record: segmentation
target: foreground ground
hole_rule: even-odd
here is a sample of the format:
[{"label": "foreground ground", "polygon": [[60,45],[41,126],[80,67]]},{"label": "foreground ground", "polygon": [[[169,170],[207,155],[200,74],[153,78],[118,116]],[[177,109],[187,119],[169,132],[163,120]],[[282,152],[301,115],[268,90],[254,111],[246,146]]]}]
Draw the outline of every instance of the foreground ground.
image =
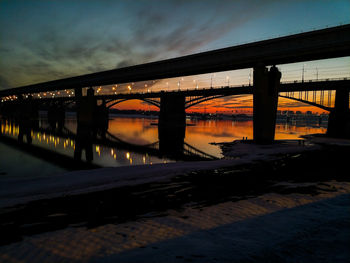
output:
[{"label": "foreground ground", "polygon": [[[1,209],[1,231],[0,262],[7,262],[345,262],[350,260],[348,249],[350,242],[350,182],[347,171],[348,147],[332,145],[296,153],[284,153],[277,157],[223,168],[197,171],[188,171],[158,182],[147,180],[140,184],[126,184],[101,191],[89,192],[73,195],[59,195],[54,198],[42,199]],[[231,153],[231,157],[243,159],[244,151],[240,158]],[[257,150],[256,155],[262,154]]]}]

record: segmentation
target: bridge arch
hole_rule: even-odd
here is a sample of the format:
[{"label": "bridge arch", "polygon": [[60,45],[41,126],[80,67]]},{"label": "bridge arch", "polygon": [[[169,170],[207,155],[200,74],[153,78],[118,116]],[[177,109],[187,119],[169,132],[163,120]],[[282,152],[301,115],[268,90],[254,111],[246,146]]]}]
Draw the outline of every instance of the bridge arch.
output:
[{"label": "bridge arch", "polygon": [[[106,103],[108,109],[115,105],[126,101],[133,100],[140,100],[148,103],[159,108],[160,108],[160,102],[159,102],[155,100],[143,98],[129,98],[125,99],[121,99],[113,100],[113,99],[107,102]],[[107,105],[109,103],[111,104]]]},{"label": "bridge arch", "polygon": [[296,98],[282,95],[279,95],[279,97],[280,97],[296,101],[311,105],[312,106],[317,107],[330,112],[332,111],[332,107],[329,107],[306,100]]},{"label": "bridge arch", "polygon": [[[191,107],[206,101],[212,100],[225,97],[232,96],[232,97],[237,96],[242,96],[240,95],[224,94],[220,95],[222,94],[218,95],[203,96],[197,97],[193,99],[186,101],[185,105],[185,109],[187,109]],[[251,94],[247,94],[245,95],[249,95]]]}]

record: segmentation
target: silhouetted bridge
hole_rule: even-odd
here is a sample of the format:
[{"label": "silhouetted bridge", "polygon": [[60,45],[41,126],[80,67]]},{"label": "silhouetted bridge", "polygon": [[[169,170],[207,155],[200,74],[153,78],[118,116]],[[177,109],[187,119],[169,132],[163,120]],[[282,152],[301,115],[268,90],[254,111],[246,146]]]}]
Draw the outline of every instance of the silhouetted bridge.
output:
[{"label": "silhouetted bridge", "polygon": [[[108,108],[120,103],[131,100],[141,100],[159,108],[161,107],[161,97],[165,95],[168,96],[185,96],[185,110],[200,103],[211,100],[229,96],[242,95],[249,95],[253,94],[253,86],[247,85],[241,85],[239,86],[226,86],[185,90],[166,91],[152,92],[141,92],[113,94],[95,95],[96,99],[101,101],[104,100]],[[344,78],[340,79],[327,79],[317,80],[299,81],[285,82],[280,84],[279,92],[279,96],[308,104],[329,111],[333,109],[330,105],[334,97],[330,98],[331,93],[328,93],[326,98],[323,91],[350,90],[350,79]],[[67,103],[73,102],[77,99],[74,97],[51,95],[48,94],[46,97],[36,98],[34,97],[35,100],[40,100],[40,103],[49,103],[53,101],[61,101]]]},{"label": "silhouetted bridge", "polygon": [[[253,81],[253,89],[246,87],[241,87],[236,89],[224,88],[219,91],[204,91],[164,92],[159,95],[161,102],[157,102],[149,94],[137,95],[133,98],[138,98],[160,107],[159,124],[163,134],[171,130],[173,126],[185,126],[185,108],[207,100],[224,96],[247,93],[253,93],[253,117],[254,125],[253,132],[254,140],[258,143],[268,143],[274,140],[275,122],[279,92],[289,92],[284,96],[291,97],[288,93],[303,89],[317,90],[323,90],[327,89],[325,85],[335,85],[330,82],[324,83],[303,83],[299,85],[293,83],[280,85],[281,73],[274,65],[341,57],[350,56],[350,25],[344,25],[335,27],[298,34],[267,40],[200,53],[186,56],[106,71],[52,81],[6,90],[0,92],[1,98],[16,95],[72,89],[78,103],[86,96],[82,96],[82,89],[89,87],[177,77],[215,72],[248,68],[254,68]],[[336,92],[335,105],[331,112],[328,133],[335,136],[350,136],[349,86],[340,88],[334,88]],[[105,99],[117,100],[121,101],[131,99],[127,94]],[[302,97],[296,99],[303,101]],[[348,85],[346,80],[343,85]],[[272,65],[270,69],[266,67]],[[186,102],[186,97],[190,98]]]}]

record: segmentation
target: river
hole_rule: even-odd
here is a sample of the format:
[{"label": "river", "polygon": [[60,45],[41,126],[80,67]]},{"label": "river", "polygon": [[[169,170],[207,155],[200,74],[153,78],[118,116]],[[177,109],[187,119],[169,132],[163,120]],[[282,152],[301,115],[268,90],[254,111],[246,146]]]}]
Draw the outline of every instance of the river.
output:
[{"label": "river", "polygon": [[[159,150],[157,118],[111,115],[108,125],[108,136],[101,140],[92,142],[87,148],[92,147],[92,163],[98,167],[111,167],[132,165],[164,163],[178,161],[219,158],[223,157],[219,146],[214,143],[229,142],[242,138],[253,139],[253,124],[252,120],[244,121],[222,120],[188,120],[183,144],[177,150],[182,154],[172,155],[173,149]],[[11,143],[0,142],[0,174],[1,178],[14,176],[29,177],[37,177],[48,176],[70,170],[65,167],[45,158],[45,154],[39,157],[23,151],[18,147],[11,147]],[[76,148],[76,142],[74,138],[77,128],[75,114],[67,114],[63,133],[51,133],[45,115],[42,115],[39,124],[40,129],[31,131],[32,145],[61,155],[73,159]],[[302,135],[326,132],[326,125],[312,122],[288,123],[284,121],[276,123],[276,139],[297,139]],[[15,143],[20,129],[16,125],[2,120],[1,127],[2,138],[12,138]],[[81,156],[83,162],[86,158],[84,146]],[[24,144],[26,144],[26,139],[24,135]]]}]

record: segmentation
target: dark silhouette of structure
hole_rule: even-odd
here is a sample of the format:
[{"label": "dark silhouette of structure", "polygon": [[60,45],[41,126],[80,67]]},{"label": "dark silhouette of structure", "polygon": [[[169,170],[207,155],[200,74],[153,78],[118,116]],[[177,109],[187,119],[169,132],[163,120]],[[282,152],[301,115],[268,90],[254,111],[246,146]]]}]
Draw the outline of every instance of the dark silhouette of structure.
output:
[{"label": "dark silhouette of structure", "polygon": [[65,120],[65,110],[62,101],[51,101],[49,105],[48,112],[48,120],[49,124],[52,129],[56,129],[56,128],[60,130],[63,128]]},{"label": "dark silhouette of structure", "polygon": [[94,123],[96,111],[96,100],[94,97],[94,90],[89,88],[86,97],[80,96],[82,97],[77,97],[77,134],[74,155],[74,159],[79,160],[81,159],[82,151],[85,150],[86,162],[92,162],[93,158],[92,142],[93,138],[94,130]]},{"label": "dark silhouette of structure", "polygon": [[32,96],[29,96],[27,100],[23,100],[23,96],[20,96],[18,100],[17,108],[16,121],[18,122],[19,128],[18,137],[18,141],[23,144],[23,137],[25,136],[28,144],[32,144],[31,130],[35,127],[37,126],[38,114],[38,110],[35,103],[32,99]]},{"label": "dark silhouette of structure", "polygon": [[[276,113],[277,93],[283,91],[280,81],[281,75],[275,67],[271,68],[269,72],[265,71],[267,66],[331,58],[350,56],[350,25],[345,25],[303,33],[231,47],[160,61],[74,77],[0,91],[1,97],[21,94],[74,89],[78,113],[85,103],[79,104],[82,97],[82,88],[119,83],[126,83],[207,73],[248,68],[254,68],[254,89],[245,88],[240,91],[235,90],[236,94],[242,94],[242,90],[254,96],[254,140],[258,143],[267,143],[273,141],[274,126]],[[187,96],[173,93],[171,98],[169,93],[160,96],[159,106],[161,110],[159,124],[160,129],[163,129],[162,134],[166,126],[179,125],[186,106],[181,96]],[[341,136],[340,122],[346,122],[345,127],[349,126],[347,114],[340,113],[342,106],[337,106],[332,114],[330,125],[330,134]],[[206,97],[201,97],[191,100],[190,106],[211,99],[235,94],[221,90],[219,95],[215,90],[210,97],[208,91]],[[138,97],[152,104],[158,104],[145,95]],[[89,113],[84,115],[80,114],[79,118],[90,117]],[[345,89],[349,92],[349,85]],[[124,94],[124,101],[128,98]],[[191,91],[194,95],[196,91]],[[340,105],[346,103],[336,103]],[[287,89],[284,91],[292,91]]]},{"label": "dark silhouette of structure", "polygon": [[174,96],[163,93],[160,99],[160,110],[159,117],[158,126],[159,148],[161,152],[167,153],[171,152],[178,153],[183,153],[184,142],[186,126],[185,100],[185,96],[179,94]]},{"label": "dark silhouette of structure", "polygon": [[274,66],[269,70],[264,66],[262,65],[254,68],[254,77],[253,100],[253,135],[255,142],[263,144],[268,143],[272,143],[274,140],[276,119],[278,100],[278,93],[279,91],[281,74],[278,69]]},{"label": "dark silhouette of structure", "polygon": [[340,89],[336,91],[335,106],[331,111],[329,116],[329,120],[327,132],[328,135],[333,137],[350,138],[350,121],[349,98],[349,90]]},{"label": "dark silhouette of structure", "polygon": [[101,104],[97,106],[94,118],[94,123],[95,129],[94,133],[99,135],[104,138],[106,133],[108,129],[109,117],[109,110],[107,107],[105,99],[102,99],[102,103]]}]

